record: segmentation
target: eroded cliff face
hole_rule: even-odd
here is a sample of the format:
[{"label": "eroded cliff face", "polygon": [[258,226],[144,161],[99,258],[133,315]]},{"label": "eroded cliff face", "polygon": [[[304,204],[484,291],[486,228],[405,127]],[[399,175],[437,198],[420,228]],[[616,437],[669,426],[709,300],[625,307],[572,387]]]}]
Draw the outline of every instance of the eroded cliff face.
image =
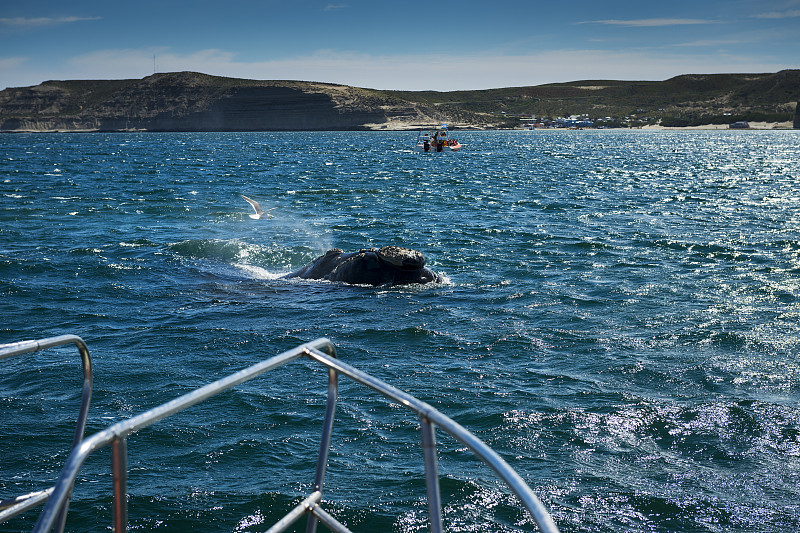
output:
[{"label": "eroded cliff face", "polygon": [[417,127],[451,119],[434,110],[374,91],[344,86],[304,82],[268,82],[215,77],[202,74],[186,72],[154,75],[140,80],[78,81],[50,81],[34,87],[6,89],[0,93],[0,131],[243,131],[286,130],[348,130],[381,129],[399,124]]}]

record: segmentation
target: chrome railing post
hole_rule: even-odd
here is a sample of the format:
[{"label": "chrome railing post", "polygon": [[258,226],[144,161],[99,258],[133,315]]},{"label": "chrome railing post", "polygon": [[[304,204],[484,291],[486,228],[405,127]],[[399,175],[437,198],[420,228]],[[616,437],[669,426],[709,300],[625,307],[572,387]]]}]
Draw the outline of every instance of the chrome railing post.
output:
[{"label": "chrome railing post", "polygon": [[127,530],[127,477],[128,471],[127,448],[127,437],[115,438],[111,443],[112,480],[113,490],[112,513],[112,531],[115,533],[125,533]]},{"label": "chrome railing post", "polygon": [[93,374],[91,358],[89,354],[88,346],[80,337],[74,336],[64,336],[63,338],[74,344],[78,349],[82,361],[83,379],[83,383],[81,405],[71,448],[75,448],[83,438],[87,421],[90,402],[91,401],[93,382]]},{"label": "chrome railing post", "polygon": [[416,412],[423,419],[429,421],[469,448],[476,456],[493,470],[519,498],[543,533],[558,533],[558,529],[549,513],[539,499],[517,473],[495,452],[469,431],[455,421],[444,415],[428,404],[396,388],[337,359],[328,357],[316,350],[311,350],[311,357],[329,368],[335,368],[339,373],[380,393],[385,397]]},{"label": "chrome railing post", "polygon": [[432,533],[442,533],[441,507],[441,501],[439,484],[438,467],[436,452],[435,432],[435,428],[431,422],[425,418],[421,418],[422,447],[423,447],[429,513],[430,529]]},{"label": "chrome railing post", "polygon": [[[322,491],[329,453],[338,395],[338,372],[334,369],[328,367],[328,388],[325,418],[322,432],[314,483],[314,491],[322,493]],[[314,514],[309,514],[306,530],[306,533],[315,533],[317,525],[318,519]]]},{"label": "chrome railing post", "polygon": [[[65,526],[67,517],[68,509],[70,502],[68,498],[59,511],[55,521],[55,533],[63,533]],[[71,491],[70,496],[71,498]]]},{"label": "chrome railing post", "polygon": [[[92,362],[88,347],[81,337],[74,335],[63,335],[59,336],[37,340],[22,341],[10,344],[0,345],[0,360],[23,354],[30,353],[68,344],[74,344],[78,349],[82,364],[83,378],[81,401],[72,442],[71,450],[74,450],[83,439],[92,395],[93,379]],[[7,520],[29,508],[47,501],[55,487],[23,496],[18,505],[0,505],[0,522]],[[59,511],[55,519],[55,531],[59,533],[64,530],[69,502],[67,501]]]},{"label": "chrome railing post", "polygon": [[78,349],[82,364],[83,380],[81,403],[72,444],[73,449],[83,439],[92,392],[93,379],[92,363],[87,344],[81,338],[75,335],[62,335],[60,336],[37,340],[25,341],[4,345],[0,345],[0,360],[16,355],[40,351],[50,348],[73,343]]}]

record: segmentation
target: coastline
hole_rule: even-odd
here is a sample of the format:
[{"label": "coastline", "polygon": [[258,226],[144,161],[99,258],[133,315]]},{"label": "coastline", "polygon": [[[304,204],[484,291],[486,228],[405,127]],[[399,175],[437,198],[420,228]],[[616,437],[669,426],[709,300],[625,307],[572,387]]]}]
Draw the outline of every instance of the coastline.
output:
[{"label": "coastline", "polygon": [[[194,72],[157,73],[137,80],[51,80],[32,87],[8,88],[0,91],[0,132],[120,132],[137,131],[162,132],[261,131],[402,131],[428,129],[446,122],[451,130],[494,130],[517,129],[536,117],[567,116],[583,120],[565,120],[559,126],[590,125],[583,117],[598,116],[593,126],[619,126],[632,129],[688,131],[733,129],[778,130],[800,128],[798,109],[800,74],[800,69],[764,74],[686,75],[659,82],[615,82],[599,87],[580,82],[524,87],[449,92],[377,90],[313,82],[225,78]],[[749,121],[750,128],[730,128],[729,122]],[[709,121],[723,124],[688,125]]]},{"label": "coastline", "polygon": [[[792,120],[783,122],[749,122],[749,128],[733,129],[726,124],[709,124],[696,126],[668,127],[657,125],[649,125],[633,128],[616,128],[612,130],[649,131],[694,131],[721,130],[744,131],[776,131],[794,130]],[[320,130],[325,131],[413,131],[435,128],[434,123],[424,124],[417,122],[394,121],[390,120],[386,123],[379,123],[365,124],[362,130]],[[166,130],[152,130],[133,128],[122,130],[88,129],[71,129],[59,128],[57,129],[32,129],[0,130],[0,134],[8,133],[138,133],[168,131]],[[516,128],[502,129],[487,128],[483,125],[451,123],[450,127],[451,131],[527,131]],[[540,130],[553,131],[577,131],[570,128],[539,128]],[[251,130],[255,131],[290,131],[288,130]],[[589,130],[595,130],[599,128],[579,128]],[[196,130],[212,132],[217,130]]]},{"label": "coastline", "polygon": [[[652,125],[644,126],[637,129],[650,130],[681,131],[696,130],[727,130],[732,129],[726,124],[708,124],[706,125],[678,127],[666,127],[658,125]],[[793,130],[793,121],[786,121],[784,122],[749,122],[749,128],[736,129],[736,131],[759,130]]]}]

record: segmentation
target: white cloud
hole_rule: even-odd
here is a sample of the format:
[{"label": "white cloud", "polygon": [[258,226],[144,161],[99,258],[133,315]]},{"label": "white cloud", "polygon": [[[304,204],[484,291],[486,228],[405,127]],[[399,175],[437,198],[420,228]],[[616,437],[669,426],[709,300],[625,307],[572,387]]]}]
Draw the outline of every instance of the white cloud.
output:
[{"label": "white cloud", "polygon": [[0,25],[11,28],[18,29],[28,29],[42,27],[49,27],[78,22],[85,21],[92,21],[101,20],[101,17],[82,17],[71,16],[67,17],[49,17],[27,18],[22,17],[6,18],[0,18]]},{"label": "white cloud", "polygon": [[676,44],[672,46],[679,47],[703,47],[722,46],[737,45],[749,42],[748,40],[740,39],[709,39],[707,40],[700,40]]},{"label": "white cloud", "polygon": [[417,56],[412,55],[381,57],[358,54],[342,54],[331,52],[319,52],[313,56],[252,64],[229,64],[226,75],[262,79],[295,79],[332,82],[379,89],[442,90],[479,89],[533,85],[555,82],[588,79],[661,80],[677,75],[691,73],[738,72],[766,72],[779,70],[785,66],[761,64],[748,58],[731,56],[723,57],[716,53],[705,56],[677,54],[654,55],[644,52],[626,52],[583,50],[547,52],[533,55],[507,56],[480,55],[462,56],[435,55]]},{"label": "white cloud", "polygon": [[9,57],[7,58],[0,58],[0,70],[7,69],[12,69],[17,68],[23,64],[27,59],[24,57]]},{"label": "white cloud", "polygon": [[800,17],[800,10],[786,10],[788,11],[776,12],[769,12],[756,15],[755,18],[766,19],[776,19],[793,18]]},{"label": "white cloud", "polygon": [[[609,51],[587,50],[556,51],[514,56],[476,54],[467,56],[423,55],[372,56],[367,54],[320,51],[312,55],[256,62],[239,62],[234,54],[220,50],[202,50],[188,54],[180,54],[164,47],[126,50],[106,50],[76,57],[56,70],[49,70],[44,74],[17,68],[0,68],[0,78],[15,86],[36,84],[48,79],[138,79],[154,73],[154,55],[158,72],[196,71],[214,75],[261,80],[299,80],[336,83],[376,89],[421,90],[461,90],[533,85],[589,79],[662,80],[681,74],[694,73],[744,72],[773,72],[790,67],[784,64],[769,64],[747,57],[710,53],[706,55],[640,51]],[[26,83],[16,82],[23,77]]]},{"label": "white cloud", "polygon": [[613,19],[586,21],[578,24],[596,24],[635,27],[655,27],[685,25],[695,25],[716,24],[720,21],[696,19],[660,18],[654,18],[650,19],[643,19],[625,20]]}]

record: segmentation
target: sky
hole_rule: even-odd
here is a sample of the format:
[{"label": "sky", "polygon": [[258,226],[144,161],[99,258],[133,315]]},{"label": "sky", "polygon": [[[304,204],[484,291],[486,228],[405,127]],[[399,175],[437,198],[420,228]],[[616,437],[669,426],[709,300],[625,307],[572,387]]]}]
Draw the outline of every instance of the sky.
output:
[{"label": "sky", "polygon": [[581,80],[664,80],[680,74],[761,73],[800,68],[800,0],[679,0],[652,2],[619,0],[531,1],[426,0],[419,2],[343,0],[253,0],[193,1],[37,0],[0,0],[0,89],[36,85],[47,80],[100,79],[139,79],[157,72],[194,71],[220,76],[264,80],[298,80],[336,83],[378,89],[450,91],[536,85]]}]

